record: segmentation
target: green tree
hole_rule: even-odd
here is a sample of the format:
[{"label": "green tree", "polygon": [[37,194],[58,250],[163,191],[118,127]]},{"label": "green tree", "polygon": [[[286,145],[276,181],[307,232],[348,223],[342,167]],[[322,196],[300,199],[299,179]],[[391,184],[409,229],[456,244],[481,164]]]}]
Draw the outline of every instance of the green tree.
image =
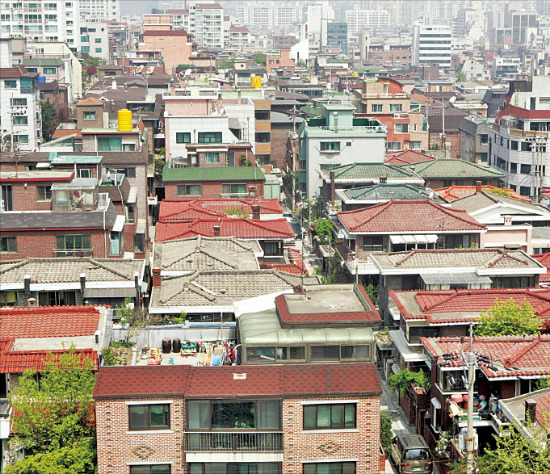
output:
[{"label": "green tree", "polygon": [[542,321],[528,301],[524,300],[521,305],[516,304],[513,299],[500,302],[497,298],[495,304],[486,312],[482,313],[479,323],[474,328],[474,334],[480,336],[519,335],[536,335],[541,333]]},{"label": "green tree", "polygon": [[467,77],[465,72],[462,70],[458,72],[457,77],[457,82],[465,82],[467,81]]},{"label": "green tree", "polygon": [[[478,474],[498,474],[505,473],[544,474],[550,472],[550,444],[547,440],[550,435],[548,422],[543,425],[531,430],[533,434],[531,438],[526,438],[512,425],[503,429],[502,436],[493,435],[495,442],[494,448],[486,448],[485,452],[476,458],[476,466]],[[453,473],[458,474],[466,473],[466,464],[463,460],[454,466]],[[549,415],[547,411],[545,418],[547,420]]]},{"label": "green tree", "polygon": [[93,392],[97,375],[93,374],[93,364],[91,359],[76,353],[73,345],[68,353],[57,355],[48,354],[44,361],[44,367],[39,378],[34,370],[28,370],[23,373],[18,384],[10,394],[9,399],[14,411],[13,428],[16,443],[21,445],[32,454],[51,451],[72,445],[77,441],[94,435]]},{"label": "green tree", "polygon": [[134,344],[129,340],[138,335],[141,329],[147,326],[147,318],[144,312],[132,307],[132,298],[126,298],[124,304],[117,306],[116,314],[120,319],[120,321],[126,331],[125,336],[125,345],[128,347]]},{"label": "green tree", "polygon": [[49,101],[41,101],[42,129],[42,136],[46,142],[50,141],[52,136],[56,129],[59,124],[59,116],[58,112],[53,104],[52,105]]},{"label": "green tree", "polygon": [[324,244],[328,243],[331,239],[332,234],[334,229],[334,226],[331,220],[327,218],[323,218],[318,220],[315,225],[315,231],[319,239],[320,244]]},{"label": "green tree", "polygon": [[266,63],[266,55],[262,53],[256,53],[253,57],[253,62],[260,65],[265,67]]},{"label": "green tree", "polygon": [[414,372],[407,369],[403,369],[392,375],[391,374],[388,380],[388,386],[394,390],[398,390],[402,394],[408,390],[411,384],[422,388],[427,391],[430,387],[430,383],[426,374],[422,371]]},{"label": "green tree", "polygon": [[302,68],[306,68],[307,66],[306,62],[303,60],[299,60],[296,62],[296,66]]},{"label": "green tree", "polygon": [[96,472],[97,458],[96,453],[95,438],[86,438],[75,442],[74,444],[57,449],[49,452],[35,454],[27,457],[5,468],[5,474],[87,474]]},{"label": "green tree", "polygon": [[381,427],[380,428],[381,444],[385,452],[388,453],[391,446],[393,436],[392,429],[392,424],[391,417],[384,413],[380,413],[380,423]]}]

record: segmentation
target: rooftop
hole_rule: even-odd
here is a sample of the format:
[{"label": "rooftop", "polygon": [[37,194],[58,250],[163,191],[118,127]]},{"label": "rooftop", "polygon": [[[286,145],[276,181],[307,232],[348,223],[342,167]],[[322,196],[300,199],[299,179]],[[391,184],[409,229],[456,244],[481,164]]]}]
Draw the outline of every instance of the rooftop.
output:
[{"label": "rooftop", "polygon": [[276,297],[276,304],[278,315],[283,326],[295,326],[312,325],[316,327],[323,324],[341,326],[346,324],[357,325],[378,325],[381,320],[377,310],[362,286],[351,284],[343,284],[339,285],[316,285],[308,286],[306,293],[284,294]]},{"label": "rooftop", "polygon": [[481,232],[485,227],[464,211],[459,212],[436,203],[429,199],[419,201],[405,201],[392,200],[388,202],[374,205],[370,207],[338,213],[338,219],[346,228],[350,234],[381,233],[421,232],[440,233],[460,231]]},{"label": "rooftop", "polygon": [[[436,159],[432,160],[413,164],[415,173],[425,179],[443,178],[441,179],[458,178],[486,179],[491,178],[504,178],[504,174],[488,166],[484,166],[458,159]],[[409,169],[411,165],[403,165],[402,168]]]},{"label": "rooftop", "polygon": [[54,58],[39,57],[35,58],[23,58],[23,66],[28,67],[37,67],[35,66],[44,67],[58,67],[64,65],[63,60],[59,58]]},{"label": "rooftop", "polygon": [[[499,405],[506,416],[512,419],[519,428],[521,423],[521,428],[528,436],[537,437],[546,437],[546,432],[540,428],[547,426],[547,415],[550,411],[550,388],[539,390],[516,397],[499,401]],[[536,402],[536,424],[528,425],[525,418],[526,410],[526,401]],[[539,440],[543,443],[547,442],[547,438]]]},{"label": "rooftop", "polygon": [[283,210],[281,204],[277,199],[198,199],[182,201],[176,201],[164,200],[160,203],[159,220],[180,220],[188,221],[203,218],[225,217],[230,216],[229,210],[239,210],[244,214],[248,214],[250,218],[253,214],[252,209],[254,205],[258,205],[260,210],[260,215],[283,215]]},{"label": "rooftop", "polygon": [[430,269],[444,268],[450,271],[474,271],[479,275],[500,275],[504,274],[519,275],[527,274],[531,275],[545,273],[546,268],[535,260],[520,250],[488,249],[439,249],[437,250],[414,250],[403,252],[371,254],[371,258],[382,274],[403,274],[426,273]]},{"label": "rooftop", "polygon": [[502,302],[512,299],[517,304],[521,304],[525,301],[530,303],[536,313],[542,318],[550,321],[550,289],[533,288],[527,289],[494,289],[472,290],[463,289],[451,290],[390,291],[390,295],[405,319],[410,320],[417,319],[426,320],[431,324],[469,323],[478,319],[482,313],[494,305],[497,300]]},{"label": "rooftop", "polygon": [[264,254],[257,242],[238,240],[232,237],[206,237],[198,236],[193,238],[156,242],[154,249],[154,259],[153,268],[159,268],[163,272],[192,272],[196,270],[202,271],[257,270],[258,266],[256,255]]},{"label": "rooftop", "polygon": [[430,189],[420,187],[409,184],[377,184],[373,185],[348,189],[340,189],[336,190],[336,194],[345,202],[351,204],[358,203],[376,203],[393,200],[413,200],[434,199],[438,201],[443,202],[441,198]]},{"label": "rooftop", "polygon": [[215,237],[215,227],[219,227],[219,236],[224,237],[235,237],[241,239],[257,239],[261,240],[278,239],[290,239],[294,238],[294,233],[291,226],[286,219],[260,220],[245,218],[213,218],[209,219],[199,219],[189,222],[181,222],[161,221],[157,224],[155,238],[156,242],[183,238],[194,237],[200,235],[207,237]]},{"label": "rooftop", "polygon": [[540,275],[540,281],[543,282],[550,282],[550,252],[547,253],[532,255],[532,257],[547,268],[547,273],[545,274]]},{"label": "rooftop", "polygon": [[380,395],[381,388],[377,372],[372,364],[350,364],[295,365],[255,367],[253,366],[239,367],[226,366],[218,367],[166,366],[154,367],[101,367],[94,394],[95,399],[182,395],[186,398],[225,398],[234,399],[258,396],[263,397],[276,397],[332,395]]},{"label": "rooftop", "polygon": [[74,171],[61,171],[39,170],[25,170],[21,171],[0,171],[0,182],[6,181],[7,182],[19,181],[30,182],[43,182],[66,181],[71,181],[74,177]]},{"label": "rooftop", "polygon": [[346,180],[351,181],[355,181],[368,180],[366,181],[378,180],[382,177],[392,180],[415,181],[423,182],[409,170],[404,167],[395,166],[382,163],[352,163],[354,164],[344,165],[329,169],[323,169],[319,172],[326,182],[330,182],[330,173],[333,172],[335,177],[336,182]]},{"label": "rooftop", "polygon": [[405,150],[398,152],[392,153],[387,155],[385,162],[387,164],[399,166],[401,165],[412,164],[423,162],[435,159],[435,158],[420,152],[413,150]]},{"label": "rooftop", "polygon": [[[487,356],[491,361],[487,364],[480,362],[479,368],[489,379],[497,377],[539,376],[550,374],[550,363],[547,358],[550,353],[550,335],[546,336],[508,336],[474,337],[472,346],[475,353]],[[451,337],[443,337],[439,338],[421,338],[424,347],[433,357],[437,357],[439,363],[444,363],[443,354],[466,352],[470,350],[469,338]],[[449,360],[447,366],[462,367],[462,358],[460,356]]]},{"label": "rooftop", "polygon": [[22,287],[26,275],[31,275],[31,283],[79,283],[81,274],[86,274],[86,281],[105,282],[116,286],[115,282],[134,282],[135,273],[143,274],[144,260],[132,260],[66,257],[68,258],[29,258],[21,260],[0,262],[0,289],[8,289],[14,285]]},{"label": "rooftop", "polygon": [[[445,188],[436,189],[435,192],[444,199],[449,202],[451,202],[457,199],[475,194],[477,187],[475,186],[463,186],[453,185]],[[481,189],[497,196],[501,195],[505,192],[509,197],[527,202],[532,201],[511,189],[500,188],[490,185],[482,185]]]},{"label": "rooftop", "polygon": [[244,180],[265,181],[265,176],[261,168],[257,167],[205,167],[172,168],[165,164],[163,171],[162,179],[166,182],[171,181],[185,182],[186,181],[229,181]]},{"label": "rooftop", "polygon": [[301,283],[301,276],[279,272],[275,270],[253,270],[249,271],[227,270],[225,271],[197,271],[184,276],[162,277],[161,286],[152,288],[150,312],[165,313],[170,307],[170,310],[176,308],[180,311],[194,312],[197,307],[213,309],[223,307],[224,311],[233,312],[233,303],[260,296],[291,291]]}]

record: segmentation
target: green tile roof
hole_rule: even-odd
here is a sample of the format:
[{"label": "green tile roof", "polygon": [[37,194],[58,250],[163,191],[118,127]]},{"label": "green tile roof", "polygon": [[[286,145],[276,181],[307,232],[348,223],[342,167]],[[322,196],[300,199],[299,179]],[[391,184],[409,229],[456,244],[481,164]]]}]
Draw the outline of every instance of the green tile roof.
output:
[{"label": "green tile roof", "polygon": [[[423,178],[500,178],[506,175],[488,166],[484,166],[458,159],[436,159],[428,161],[414,164],[414,171]],[[412,166],[408,164],[400,166],[403,168],[409,168]]]},{"label": "green tile roof", "polygon": [[163,171],[163,181],[226,181],[249,180],[265,180],[265,176],[262,169],[258,167],[203,167],[181,168],[171,168],[165,165]]},{"label": "green tile roof", "polygon": [[377,184],[379,185],[374,185],[350,189],[341,191],[350,199],[363,200],[381,200],[381,201],[394,199],[401,200],[419,200],[430,198],[433,193],[431,190],[408,184]]},{"label": "green tile roof", "polygon": [[23,66],[28,66],[33,67],[37,66],[54,67],[58,67],[63,65],[63,61],[59,58],[31,58],[23,60]]},{"label": "green tile roof", "polygon": [[323,170],[323,174],[329,175],[330,171],[334,171],[336,179],[367,179],[371,178],[375,179],[385,175],[388,178],[408,178],[413,177],[413,172],[399,166],[389,165],[382,163],[353,163],[355,164],[345,165],[333,168],[329,170]]}]

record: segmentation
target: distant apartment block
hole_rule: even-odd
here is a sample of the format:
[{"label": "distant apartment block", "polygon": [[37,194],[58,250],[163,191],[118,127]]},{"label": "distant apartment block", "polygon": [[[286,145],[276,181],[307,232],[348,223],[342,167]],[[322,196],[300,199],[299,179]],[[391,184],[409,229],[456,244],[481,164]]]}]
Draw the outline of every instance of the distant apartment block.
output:
[{"label": "distant apartment block", "polygon": [[419,66],[435,64],[439,65],[440,69],[449,69],[451,65],[452,35],[451,28],[443,25],[429,25],[415,24],[414,28],[413,43],[413,65]]}]

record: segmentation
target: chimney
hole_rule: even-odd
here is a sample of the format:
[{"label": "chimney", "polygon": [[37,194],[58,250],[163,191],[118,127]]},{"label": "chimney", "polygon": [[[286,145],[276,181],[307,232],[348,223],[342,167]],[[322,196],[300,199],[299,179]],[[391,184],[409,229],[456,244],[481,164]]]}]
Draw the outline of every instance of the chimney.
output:
[{"label": "chimney", "polygon": [[29,300],[27,299],[31,298],[31,292],[30,288],[31,276],[29,275],[25,275],[24,278],[24,291],[26,300]]},{"label": "chimney", "polygon": [[335,175],[333,171],[330,171],[330,201],[334,201],[335,199]]},{"label": "chimney", "polygon": [[223,102],[221,93],[218,94],[217,103],[217,108],[218,114],[221,114],[221,111],[223,107]]},{"label": "chimney", "polygon": [[86,284],[86,275],[85,273],[81,273],[80,276],[80,288],[82,300],[84,301],[84,295]]},{"label": "chimney", "polygon": [[239,105],[242,104],[242,97],[241,90],[238,90],[237,102]]},{"label": "chimney", "polygon": [[510,215],[503,215],[504,225],[507,226],[511,226],[512,224],[512,216]]},{"label": "chimney", "polygon": [[214,231],[214,235],[215,237],[219,237],[220,235],[221,226],[217,225],[216,225],[213,227]]},{"label": "chimney", "polygon": [[482,182],[480,181],[476,181],[476,193],[480,193],[482,190]]},{"label": "chimney", "polygon": [[113,79],[112,82],[112,89],[115,90],[117,89],[117,84],[115,79]]},{"label": "chimney", "polygon": [[529,422],[529,424],[534,425],[536,424],[536,411],[537,404],[536,400],[532,399],[529,399],[525,401],[525,423]]},{"label": "chimney", "polygon": [[387,176],[381,176],[379,179],[379,183],[382,184],[386,184],[387,182]]},{"label": "chimney", "polygon": [[27,301],[27,307],[37,307],[37,302],[35,298],[29,298]]},{"label": "chimney", "polygon": [[159,269],[153,269],[152,272],[152,287],[160,287],[161,285],[161,270]]},{"label": "chimney", "polygon": [[171,83],[170,86],[170,94],[171,96],[175,96],[176,94],[176,87],[175,83]]},{"label": "chimney", "polygon": [[252,215],[253,219],[255,219],[259,220],[260,218],[260,205],[258,204],[253,204],[252,207]]},{"label": "chimney", "polygon": [[128,88],[128,84],[126,83],[124,83],[124,88],[127,92]]}]

